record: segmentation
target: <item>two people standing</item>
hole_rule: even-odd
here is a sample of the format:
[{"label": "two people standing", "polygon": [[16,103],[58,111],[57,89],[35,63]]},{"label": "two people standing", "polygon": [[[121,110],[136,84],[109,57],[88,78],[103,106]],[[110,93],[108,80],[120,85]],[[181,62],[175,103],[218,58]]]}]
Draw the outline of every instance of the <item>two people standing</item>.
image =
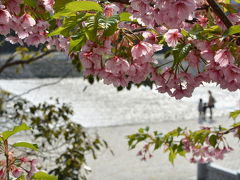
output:
[{"label": "two people standing", "polygon": [[199,114],[199,120],[200,124],[201,122],[206,120],[206,113],[207,109],[209,109],[210,115],[209,119],[211,120],[209,121],[212,121],[213,113],[213,109],[215,106],[216,101],[212,94],[212,93],[209,89],[208,93],[209,93],[208,103],[203,103],[202,99],[199,100],[198,108]]}]

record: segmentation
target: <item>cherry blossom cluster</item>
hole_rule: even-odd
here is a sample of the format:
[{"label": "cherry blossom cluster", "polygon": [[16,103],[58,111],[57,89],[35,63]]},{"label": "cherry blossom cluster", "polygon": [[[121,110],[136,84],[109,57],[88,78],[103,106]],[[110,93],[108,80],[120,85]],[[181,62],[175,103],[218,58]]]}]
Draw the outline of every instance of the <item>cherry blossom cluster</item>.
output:
[{"label": "cherry blossom cluster", "polygon": [[200,0],[201,1],[190,0],[158,0],[160,1],[154,0],[130,0],[131,5],[129,11],[133,13],[133,18],[137,19],[139,23],[146,26],[153,27],[157,24],[163,25],[169,28],[178,28],[182,26],[183,26],[185,20],[189,18],[193,17],[193,13],[197,6],[197,3],[200,4],[204,1]]},{"label": "cherry blossom cluster", "polygon": [[153,69],[150,63],[154,62],[153,56],[154,52],[162,49],[162,45],[152,44],[145,42],[140,42],[131,48],[131,53],[133,57],[129,58],[124,58],[120,56],[115,55],[111,52],[112,48],[111,41],[107,38],[102,46],[95,43],[88,41],[79,54],[81,62],[85,68],[85,75],[93,75],[98,76],[103,79],[105,84],[112,84],[117,87],[119,86],[126,87],[130,81],[136,83],[140,83],[145,80]]},{"label": "cherry blossom cluster", "polygon": [[[34,17],[32,11],[36,11],[36,9],[32,9],[28,6],[24,9],[25,6],[21,6],[25,2],[22,0],[10,0],[6,3],[0,2],[0,34],[6,36],[5,40],[13,44],[19,43],[20,45],[33,46],[37,47],[41,44],[47,44],[50,46],[55,46],[59,51],[63,51],[67,52],[69,43],[64,37],[60,36],[57,38],[52,38],[48,37],[48,30],[49,26],[50,26],[48,22],[38,17]],[[45,10],[51,13],[55,12],[53,11],[54,0],[38,0],[37,2],[39,7],[35,13],[44,14]],[[28,9],[30,10],[25,10]]]},{"label": "cherry blossom cluster", "polygon": [[[236,37],[223,38],[223,34],[226,28],[223,22],[209,9],[204,9],[208,3],[204,0],[129,0],[130,5],[125,5],[118,3],[102,3],[105,16],[110,17],[116,14],[126,11],[131,13],[132,22],[119,22],[117,30],[112,36],[108,37],[104,36],[101,30],[96,32],[98,39],[93,42],[88,40],[84,46],[75,52],[69,52],[69,46],[71,38],[60,35],[53,37],[48,37],[49,23],[33,13],[36,9],[39,14],[45,12],[54,13],[53,6],[55,0],[37,0],[38,8],[34,9],[23,4],[23,0],[10,0],[5,3],[1,3],[0,8],[0,34],[5,35],[7,41],[23,45],[36,46],[43,44],[50,46],[55,46],[57,50],[69,53],[79,54],[79,58],[84,68],[84,75],[93,75],[103,79],[105,84],[112,84],[117,87],[126,87],[131,83],[139,84],[149,78],[156,85],[156,89],[161,93],[167,93],[171,96],[177,99],[184,97],[190,97],[195,88],[204,82],[216,82],[221,88],[234,91],[240,88],[240,80],[239,75],[240,71],[238,62],[240,52],[240,48],[236,45]],[[177,62],[174,56],[174,62],[163,65],[165,60],[156,61],[153,57],[155,53],[166,47],[172,50],[188,45],[189,50],[185,57]],[[220,30],[219,34],[215,34],[216,37],[208,39],[201,38],[191,33],[197,24],[202,30],[210,25],[208,24],[215,24],[219,26]],[[239,24],[240,20],[240,14],[237,12],[227,14],[233,25]],[[62,20],[56,20],[56,26],[61,26]],[[89,24],[85,21],[80,27],[84,27]]]},{"label": "cherry blossom cluster", "polygon": [[[13,177],[18,178],[22,176],[22,175],[26,175],[26,179],[28,180],[32,179],[30,178],[39,170],[36,168],[37,160],[35,159],[30,160],[26,157],[21,157],[19,158],[14,156],[13,152],[8,151],[8,164],[10,165],[8,168],[10,172],[9,172]],[[7,179],[7,173],[6,164],[6,160],[1,160],[0,163],[0,179]]]},{"label": "cherry blossom cluster", "polygon": [[215,128],[203,127],[199,130],[193,131],[185,129],[179,128],[173,130],[164,134],[160,132],[154,131],[153,134],[149,133],[149,128],[142,129],[144,128],[138,129],[138,133],[134,134],[128,136],[129,149],[133,149],[138,145],[144,144],[141,150],[136,153],[141,159],[143,161],[147,160],[153,157],[153,152],[161,148],[164,152],[169,153],[169,160],[173,163],[177,155],[183,156],[187,158],[192,163],[208,163],[214,160],[222,160],[227,153],[233,151],[233,148],[228,145],[227,141],[226,134],[233,133],[233,135],[239,138],[239,126],[238,126],[225,130]]},{"label": "cherry blossom cluster", "polygon": [[[190,162],[195,163],[208,163],[213,161],[214,159],[219,160],[219,159],[222,160],[223,159],[225,154],[230,152],[234,149],[227,145],[222,142],[223,147],[218,146],[216,147],[211,146],[209,143],[209,139],[207,137],[206,140],[206,145],[201,145],[193,143],[190,139],[186,137],[182,140],[183,146],[184,144],[184,149],[187,153],[191,153],[192,155]],[[220,140],[220,139],[221,138],[217,139]]]},{"label": "cherry blossom cluster", "polygon": [[[235,54],[228,48],[228,44],[219,39],[210,40],[200,40],[189,37],[185,38],[181,32],[182,28],[189,32],[194,27],[195,23],[188,23],[184,20],[190,20],[197,19],[197,23],[204,28],[208,24],[208,19],[205,12],[196,12],[195,9],[203,5],[206,1],[177,1],[173,0],[169,1],[158,1],[150,0],[146,1],[138,0],[131,0],[129,10],[133,14],[132,18],[138,20],[139,24],[146,26],[155,30],[155,33],[149,31],[139,32],[132,35],[134,42],[126,44],[123,39],[120,46],[125,46],[129,49],[127,57],[122,57],[120,52],[110,52],[114,49],[120,49],[114,45],[115,37],[108,38],[106,47],[103,43],[100,48],[105,48],[109,50],[101,53],[95,53],[95,49],[99,48],[97,44],[88,42],[80,54],[80,59],[86,69],[85,74],[98,76],[103,79],[106,84],[112,84],[118,86],[126,87],[129,82],[140,83],[148,78],[157,85],[157,90],[162,93],[167,93],[177,99],[184,97],[190,97],[195,88],[204,82],[216,82],[222,88],[234,91],[240,88],[239,79],[239,67],[235,64],[239,47]],[[154,52],[161,50],[162,46],[157,39],[159,36],[163,36],[166,43],[170,48],[175,48],[180,44],[192,44],[192,49],[184,59],[183,63],[187,64],[187,68],[182,68],[182,61],[177,67],[167,66],[163,68],[159,68],[158,63],[153,60]],[[117,12],[120,8],[116,5],[108,5],[104,13],[110,16]],[[239,15],[236,13],[228,15],[234,24],[238,24],[240,19]],[[120,24],[122,28],[132,30],[141,26],[124,24]],[[213,14],[215,18],[215,23],[219,25],[222,29],[226,29],[221,21]],[[193,69],[195,73],[188,72],[188,69]],[[117,31],[114,36],[119,36],[121,34]],[[134,36],[141,36],[140,40]],[[202,71],[202,66],[206,67]]]}]

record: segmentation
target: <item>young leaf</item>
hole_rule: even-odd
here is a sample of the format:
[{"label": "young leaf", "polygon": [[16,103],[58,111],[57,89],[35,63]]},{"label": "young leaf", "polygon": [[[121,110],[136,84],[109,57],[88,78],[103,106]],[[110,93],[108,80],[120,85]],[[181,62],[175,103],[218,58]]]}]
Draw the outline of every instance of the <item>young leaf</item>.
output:
[{"label": "young leaf", "polygon": [[18,176],[17,180],[26,180],[26,177],[23,175],[19,177]]},{"label": "young leaf", "polygon": [[64,9],[65,5],[68,3],[74,1],[72,0],[55,0],[54,8],[55,12],[57,12],[63,9]]},{"label": "young leaf", "polygon": [[70,27],[66,27],[62,26],[63,27],[60,27],[56,29],[47,35],[50,36],[48,37],[58,35],[62,34],[63,31],[69,28]]},{"label": "young leaf", "polygon": [[34,9],[37,5],[37,1],[35,0],[24,0],[24,3],[29,6],[32,7],[34,7]]},{"label": "young leaf", "polygon": [[240,110],[235,110],[237,111],[230,112],[230,117],[234,119],[235,121],[236,119],[239,115],[240,114]]},{"label": "young leaf", "polygon": [[56,176],[48,175],[47,173],[40,171],[36,173],[31,177],[31,180],[57,180],[57,177]]},{"label": "young leaf", "polygon": [[172,53],[174,58],[173,68],[181,62],[188,54],[192,48],[192,45],[190,44],[185,44],[187,45],[181,44],[179,45],[173,49]]},{"label": "young leaf", "polygon": [[84,44],[86,43],[87,39],[85,35],[86,34],[82,35],[79,37],[80,38],[70,40],[70,45],[69,50],[70,52],[75,51],[79,51]]},{"label": "young leaf", "polygon": [[214,148],[217,143],[217,136],[215,135],[211,135],[209,139],[210,144],[211,144]]},{"label": "young leaf", "polygon": [[102,19],[99,20],[99,24],[103,26],[104,31],[103,35],[108,37],[109,36],[113,35],[116,30],[117,30],[117,26],[119,21],[119,16],[117,15],[115,15],[109,18],[105,18],[102,22]]},{"label": "young leaf", "polygon": [[98,3],[90,1],[75,1],[73,2],[67,3],[65,7],[65,9],[72,11],[70,12],[86,11],[97,11],[102,12],[103,10],[102,8]]},{"label": "young leaf", "polygon": [[131,14],[127,12],[123,12],[118,16],[120,17],[120,21],[131,21],[130,17],[131,15]]},{"label": "young leaf", "polygon": [[176,152],[174,152],[171,148],[170,150],[169,156],[169,160],[173,165],[174,163],[174,161],[176,157]]},{"label": "young leaf", "polygon": [[3,139],[4,140],[8,139],[9,137],[21,131],[28,130],[30,130],[30,127],[29,127],[24,123],[20,125],[15,127],[14,128],[13,130],[5,131],[2,133]]},{"label": "young leaf", "polygon": [[228,30],[228,33],[226,34],[231,35],[235,34],[240,33],[240,25],[233,25],[235,26],[231,26]]},{"label": "young leaf", "polygon": [[35,151],[38,151],[38,145],[37,144],[33,144],[25,142],[17,142],[19,143],[15,143],[11,146],[16,147],[23,147],[31,149]]}]

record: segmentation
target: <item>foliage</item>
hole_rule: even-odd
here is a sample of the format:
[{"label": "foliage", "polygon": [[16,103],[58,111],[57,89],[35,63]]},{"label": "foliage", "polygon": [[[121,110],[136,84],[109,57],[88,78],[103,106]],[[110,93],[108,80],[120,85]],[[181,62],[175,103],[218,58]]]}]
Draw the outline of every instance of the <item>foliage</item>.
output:
[{"label": "foliage", "polygon": [[14,151],[13,153],[13,148],[20,147],[27,148],[32,150],[37,151],[38,149],[37,145],[26,142],[21,142],[15,143],[12,145],[9,144],[9,138],[14,135],[23,131],[30,130],[30,127],[23,123],[22,125],[16,126],[11,130],[5,131],[0,134],[0,150],[1,148],[0,154],[4,157],[0,162],[1,162],[0,167],[0,178],[6,180],[14,179],[21,180],[28,180],[32,179],[35,180],[39,179],[50,180],[54,180],[58,179],[54,176],[51,176],[43,172],[38,171],[36,168],[36,159],[30,160],[25,156],[16,156]]},{"label": "foliage", "polygon": [[[94,136],[88,134],[86,129],[79,124],[73,122],[70,118],[73,114],[71,107],[64,103],[62,104],[57,100],[52,103],[41,103],[37,105],[34,105],[22,99],[18,99],[15,103],[8,103],[8,109],[4,109],[2,112],[2,117],[7,118],[8,122],[18,124],[25,122],[32,128],[31,135],[34,142],[38,142],[39,146],[39,152],[31,155],[37,155],[44,162],[51,163],[53,164],[52,169],[48,168],[47,169],[51,174],[55,174],[59,180],[67,178],[76,179],[86,179],[86,173],[88,173],[90,169],[86,168],[87,164],[86,159],[86,154],[91,153],[93,158],[97,159],[96,152],[102,149],[108,147],[107,142],[97,136],[99,135]],[[37,147],[35,144],[31,144],[24,142],[20,142],[13,144],[13,147],[26,147],[37,151]],[[12,134],[18,130],[27,129],[27,126],[22,125],[13,131],[5,131],[2,138],[7,138]],[[57,149],[59,153],[55,153]],[[53,156],[49,155],[53,153]]]}]

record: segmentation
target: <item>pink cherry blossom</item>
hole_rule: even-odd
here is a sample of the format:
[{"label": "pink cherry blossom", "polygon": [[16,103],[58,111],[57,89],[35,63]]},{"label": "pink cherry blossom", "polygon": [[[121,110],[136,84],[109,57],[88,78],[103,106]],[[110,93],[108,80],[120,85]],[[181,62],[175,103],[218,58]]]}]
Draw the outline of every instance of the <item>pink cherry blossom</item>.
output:
[{"label": "pink cherry blossom", "polygon": [[129,70],[129,64],[125,59],[121,58],[115,56],[113,59],[107,61],[106,65],[105,65],[107,70],[112,73],[114,74],[125,73]]},{"label": "pink cherry blossom", "polygon": [[31,45],[38,47],[39,44],[42,44],[46,42],[46,38],[43,36],[39,34],[32,34],[28,36],[24,41],[26,44],[30,46]]},{"label": "pink cherry blossom", "polygon": [[27,14],[23,14],[25,15],[21,16],[21,20],[20,18],[21,22],[21,26],[24,28],[28,28],[33,26],[37,23],[36,22],[31,15]]},{"label": "pink cherry blossom", "polygon": [[41,0],[43,1],[43,5],[44,5],[46,10],[53,13],[54,12],[53,7],[55,3],[55,0]]},{"label": "pink cherry blossom", "polygon": [[150,43],[144,42],[142,41],[137,44],[138,45],[133,46],[131,50],[133,58],[136,59],[140,57],[145,56],[150,54],[150,56],[153,55],[152,46]]},{"label": "pink cherry blossom", "polygon": [[0,24],[5,24],[9,23],[9,21],[11,17],[10,13],[6,10],[2,9],[0,9]]},{"label": "pink cherry blossom", "polygon": [[25,172],[19,168],[15,168],[12,172],[12,173],[14,177],[18,178]]},{"label": "pink cherry blossom", "polygon": [[231,53],[228,49],[219,49],[216,53],[214,57],[215,62],[220,63],[218,64],[222,67],[226,67],[229,64],[233,64],[234,60],[234,58]]},{"label": "pink cherry blossom", "polygon": [[104,14],[107,16],[112,16],[118,12],[119,12],[120,9],[119,8],[116,4],[107,4],[104,9]]},{"label": "pink cherry blossom", "polygon": [[9,25],[5,24],[0,24],[0,31],[2,35],[6,35],[10,33],[10,29]]},{"label": "pink cherry blossom", "polygon": [[181,33],[180,34],[178,29],[171,29],[169,30],[168,31],[168,32],[164,34],[165,41],[167,42],[168,46],[173,47],[175,47],[177,44],[179,40],[179,39],[183,37]]}]

